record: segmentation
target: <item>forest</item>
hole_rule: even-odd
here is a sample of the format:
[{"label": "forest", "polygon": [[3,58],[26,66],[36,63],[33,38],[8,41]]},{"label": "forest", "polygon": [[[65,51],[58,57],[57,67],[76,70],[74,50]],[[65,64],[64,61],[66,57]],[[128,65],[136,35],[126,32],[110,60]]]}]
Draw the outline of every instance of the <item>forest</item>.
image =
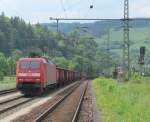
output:
[{"label": "forest", "polygon": [[[110,56],[109,58],[107,51],[99,48],[98,44],[95,40],[93,36],[87,33],[85,34],[81,34],[79,30],[75,29],[71,31],[66,34],[60,33],[58,33],[54,31],[50,31],[47,27],[40,24],[39,23],[35,24],[26,23],[24,20],[18,17],[12,17],[10,18],[6,17],[4,13],[3,12],[0,16],[0,77],[3,78],[3,76],[8,76],[15,75],[15,73],[16,61],[21,57],[27,57],[32,52],[39,54],[39,55],[48,57],[54,63],[59,66],[73,70],[78,70],[76,71],[84,72],[91,75],[94,75],[102,73],[105,69],[109,70],[108,68],[114,65],[113,60]],[[111,59],[111,64],[108,65],[108,63]]]}]

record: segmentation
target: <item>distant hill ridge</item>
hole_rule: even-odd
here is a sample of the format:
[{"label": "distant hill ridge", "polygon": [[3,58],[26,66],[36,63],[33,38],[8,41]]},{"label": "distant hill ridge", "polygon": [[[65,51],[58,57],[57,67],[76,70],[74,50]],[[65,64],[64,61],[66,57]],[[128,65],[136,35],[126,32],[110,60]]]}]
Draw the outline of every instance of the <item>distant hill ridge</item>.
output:
[{"label": "distant hill ridge", "polygon": [[[64,33],[67,33],[74,30],[75,29],[79,29],[80,27],[81,32],[87,32],[95,36],[101,37],[102,35],[107,34],[105,33],[109,30],[108,29],[112,28],[118,30],[120,30],[123,26],[123,21],[117,20],[113,20],[109,21],[97,21],[92,23],[88,22],[90,23],[81,23],[77,22],[69,23],[60,22],[59,25],[59,30]],[[129,23],[130,27],[133,28],[137,28],[150,27],[150,20],[145,19],[145,20],[143,19],[141,20],[131,20]],[[46,27],[50,30],[54,31],[55,30],[56,32],[56,23],[42,23],[42,25]]]}]

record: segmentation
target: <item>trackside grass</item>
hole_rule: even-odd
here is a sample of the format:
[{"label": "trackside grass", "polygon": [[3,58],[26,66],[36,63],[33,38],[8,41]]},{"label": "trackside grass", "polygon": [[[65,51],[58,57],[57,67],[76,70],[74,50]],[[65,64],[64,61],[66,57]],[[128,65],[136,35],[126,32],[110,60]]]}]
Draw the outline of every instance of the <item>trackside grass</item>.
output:
[{"label": "trackside grass", "polygon": [[[133,77],[132,82],[124,83],[118,83],[117,81],[110,79],[102,78],[98,78],[94,80],[92,84],[93,86],[94,92],[96,96],[97,104],[101,113],[103,121],[104,122],[150,122],[150,78],[143,79],[144,81],[143,83],[138,81],[139,82],[134,82],[133,83],[134,79]],[[146,81],[147,79],[147,83]]]},{"label": "trackside grass", "polygon": [[5,76],[3,80],[0,80],[0,90],[6,90],[14,88],[16,88],[16,80],[15,76],[13,76],[9,77],[11,76],[7,77],[9,76]]},{"label": "trackside grass", "polygon": [[16,80],[16,77],[14,76],[5,76],[3,80],[0,80],[0,83],[10,83],[14,82],[15,84]]}]

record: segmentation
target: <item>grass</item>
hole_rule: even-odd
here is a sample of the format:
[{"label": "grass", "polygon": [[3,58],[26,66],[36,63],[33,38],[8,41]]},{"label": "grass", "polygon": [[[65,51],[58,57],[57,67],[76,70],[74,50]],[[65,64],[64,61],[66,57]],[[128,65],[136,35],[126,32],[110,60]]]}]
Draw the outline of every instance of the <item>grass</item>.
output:
[{"label": "grass", "polygon": [[[135,79],[137,80],[138,78],[133,78],[130,82],[126,83],[118,83],[117,81],[110,79],[102,78],[98,78],[93,81],[94,92],[95,92],[97,102],[99,109],[101,112],[103,121],[106,122],[150,122],[150,83],[149,85],[150,78],[146,77],[148,78],[142,78],[136,82],[134,82]],[[139,82],[140,81],[144,80],[143,81],[145,82]],[[147,83],[146,81],[147,79]]]},{"label": "grass", "polygon": [[[150,28],[146,27],[142,27],[144,28],[131,28],[130,31],[130,41],[132,42],[130,46],[131,50],[137,50],[138,48],[138,51],[141,46],[145,46],[148,52],[149,50],[150,52],[150,37],[149,32],[150,34]],[[116,45],[116,43],[122,44],[123,42],[123,30],[111,30],[110,33],[110,48],[112,45]],[[106,40],[108,37],[107,33],[106,35],[104,35],[100,38],[96,38],[95,40],[99,45],[102,49],[102,46],[105,46],[106,48],[107,44]],[[120,55],[123,53],[121,53],[122,48],[118,49],[111,49],[111,51],[113,51],[118,52],[116,53]],[[146,41],[149,43],[144,42]]]},{"label": "grass", "polygon": [[9,89],[16,88],[16,81],[15,76],[10,76],[12,77],[6,76],[5,76],[3,80],[0,80],[0,90],[5,90]]},{"label": "grass", "polygon": [[0,83],[5,83],[16,82],[16,80],[15,76],[5,76],[3,80],[0,80]]}]

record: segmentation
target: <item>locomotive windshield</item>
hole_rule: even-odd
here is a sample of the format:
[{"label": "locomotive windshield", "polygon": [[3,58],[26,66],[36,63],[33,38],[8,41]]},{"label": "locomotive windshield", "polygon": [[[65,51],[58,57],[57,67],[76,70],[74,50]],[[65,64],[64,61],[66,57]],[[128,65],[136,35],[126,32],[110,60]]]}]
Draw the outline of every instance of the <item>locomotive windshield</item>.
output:
[{"label": "locomotive windshield", "polygon": [[30,69],[35,68],[40,68],[40,62],[30,61],[24,61],[20,62],[19,68],[20,67],[22,69],[23,69],[32,68]]}]

